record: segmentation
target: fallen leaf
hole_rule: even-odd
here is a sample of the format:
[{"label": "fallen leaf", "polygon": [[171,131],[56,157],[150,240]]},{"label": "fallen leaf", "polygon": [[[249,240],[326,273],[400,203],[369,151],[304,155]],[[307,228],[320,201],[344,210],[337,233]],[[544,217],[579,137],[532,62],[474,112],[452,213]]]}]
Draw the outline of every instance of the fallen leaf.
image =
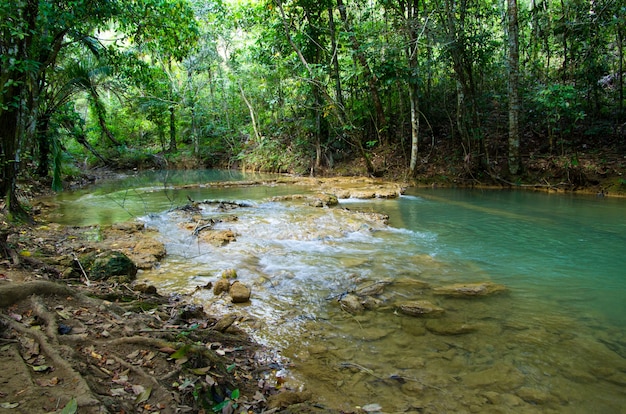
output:
[{"label": "fallen leaf", "polygon": [[134,359],[139,355],[140,351],[141,350],[137,350],[131,353],[126,356],[127,359]]},{"label": "fallen leaf", "polygon": [[144,392],[145,390],[145,389],[142,385],[138,384],[136,385],[132,385],[133,394],[138,395]]},{"label": "fallen leaf", "polygon": [[36,382],[39,386],[44,387],[50,387],[58,385],[60,381],[58,377],[54,377],[50,379],[40,379],[36,380]]},{"label": "fallen leaf", "polygon": [[126,390],[125,392],[124,388],[112,388],[110,391],[111,395],[114,396],[123,396],[127,395]]},{"label": "fallen leaf", "polygon": [[176,351],[177,350],[171,347],[163,347],[159,349],[159,351],[164,353],[171,354],[175,353]]},{"label": "fallen leaf", "polygon": [[19,406],[19,403],[2,402],[4,403],[0,403],[0,408],[4,408],[9,409],[15,408]]},{"label": "fallen leaf", "polygon": [[50,368],[50,367],[46,365],[31,365],[31,368],[36,372],[45,372],[51,369]]},{"label": "fallen leaf", "polygon": [[207,367],[199,368],[192,369],[191,372],[197,375],[203,375],[207,373],[210,369],[212,367],[208,366]]},{"label": "fallen leaf", "polygon": [[67,320],[71,318],[71,316],[66,312],[62,310],[57,310],[57,312],[56,312],[62,319]]},{"label": "fallen leaf", "polygon": [[136,404],[141,403],[147,401],[150,397],[152,389],[151,387],[147,388],[142,392],[142,393],[138,395],[135,401]]},{"label": "fallen leaf", "polygon": [[77,411],[78,405],[77,407],[77,402],[75,398],[72,398],[61,411],[61,414],[75,414]]}]

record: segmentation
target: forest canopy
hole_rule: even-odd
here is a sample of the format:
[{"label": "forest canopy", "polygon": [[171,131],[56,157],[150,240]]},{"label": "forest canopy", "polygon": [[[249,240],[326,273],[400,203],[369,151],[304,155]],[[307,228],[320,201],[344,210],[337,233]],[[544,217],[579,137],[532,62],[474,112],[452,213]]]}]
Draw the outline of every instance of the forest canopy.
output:
[{"label": "forest canopy", "polygon": [[408,177],[414,177],[441,155],[473,177],[501,176],[511,180],[524,173],[528,161],[540,157],[557,157],[575,167],[578,154],[606,147],[623,148],[626,140],[624,98],[624,39],[626,28],[626,6],[620,0],[375,0],[364,2],[345,0],[152,0],[60,1],[19,0],[0,3],[0,171],[0,191],[10,212],[20,213],[15,184],[21,175],[49,177],[54,188],[61,189],[63,178],[84,167],[103,166],[117,168],[226,167],[306,174],[332,170],[340,161],[361,159],[364,173],[375,174],[399,164]]}]

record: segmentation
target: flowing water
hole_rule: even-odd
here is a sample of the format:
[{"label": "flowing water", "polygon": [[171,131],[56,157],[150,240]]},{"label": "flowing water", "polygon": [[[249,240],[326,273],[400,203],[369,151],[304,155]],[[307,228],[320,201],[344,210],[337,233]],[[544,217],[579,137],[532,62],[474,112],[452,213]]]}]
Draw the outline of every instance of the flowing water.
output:
[{"label": "flowing water", "polygon": [[[411,190],[394,200],[340,200],[340,208],[313,208],[300,202],[270,201],[271,196],[311,191],[291,186],[216,187],[207,185],[175,189],[169,184],[251,179],[243,175],[208,172],[134,177],[113,185],[57,197],[56,221],[77,225],[114,222],[138,216],[150,227],[159,229],[169,254],[158,269],[138,275],[158,286],[161,292],[184,292],[210,310],[253,315],[240,325],[260,341],[276,348],[290,361],[288,384],[297,388],[301,383],[318,395],[321,405],[349,412],[357,405],[384,412],[491,412],[626,413],[626,200],[529,192],[438,189]],[[243,202],[246,206],[226,211],[216,204],[202,204],[201,216],[217,221],[213,229],[230,229],[236,234],[236,241],[220,247],[200,242],[178,223],[197,219],[171,207],[185,204],[188,196],[195,200],[217,199]],[[231,268],[237,271],[238,279],[253,288],[252,303],[237,306],[214,298],[211,290],[195,290]],[[355,315],[344,311],[337,300],[346,293],[379,282],[385,282],[378,307]],[[507,286],[505,294],[464,299],[434,295],[434,288],[451,284],[487,281]],[[399,302],[426,299],[446,310],[437,318],[410,317],[397,311]],[[354,211],[383,212],[391,217],[387,226]]]}]

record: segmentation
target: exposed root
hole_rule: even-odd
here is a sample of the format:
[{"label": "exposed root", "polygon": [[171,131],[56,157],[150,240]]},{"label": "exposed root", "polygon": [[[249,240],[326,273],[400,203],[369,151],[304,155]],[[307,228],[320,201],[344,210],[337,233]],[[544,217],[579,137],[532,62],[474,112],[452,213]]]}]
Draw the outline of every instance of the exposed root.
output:
[{"label": "exposed root", "polygon": [[74,385],[73,390],[78,406],[82,407],[97,406],[101,403],[93,396],[90,388],[84,379],[67,361],[63,356],[58,353],[54,346],[52,346],[44,333],[38,330],[26,327],[0,314],[0,318],[11,328],[23,335],[34,339],[38,344],[41,351],[54,365],[57,369],[61,369],[65,371],[69,377],[65,380]]}]

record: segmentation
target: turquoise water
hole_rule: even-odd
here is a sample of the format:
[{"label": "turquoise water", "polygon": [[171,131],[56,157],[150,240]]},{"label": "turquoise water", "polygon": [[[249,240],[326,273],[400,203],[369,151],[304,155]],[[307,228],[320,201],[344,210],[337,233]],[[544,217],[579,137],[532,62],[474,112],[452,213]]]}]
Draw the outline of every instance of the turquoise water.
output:
[{"label": "turquoise water", "polygon": [[[409,192],[414,196],[404,197],[398,202],[397,214],[391,214],[391,224],[421,232],[430,232],[437,235],[437,242],[432,247],[433,254],[447,262],[470,261],[479,266],[480,270],[488,273],[491,279],[515,289],[516,294],[552,300],[580,312],[592,312],[626,328],[626,200],[618,199],[512,191],[441,190],[423,190]],[[468,271],[468,280],[474,276]]]},{"label": "turquoise water", "polygon": [[[162,292],[185,292],[210,311],[239,313],[252,316],[241,323],[256,339],[278,349],[290,361],[288,385],[312,390],[323,406],[351,412],[358,406],[380,407],[381,412],[625,413],[626,403],[626,200],[529,192],[438,189],[412,189],[397,200],[340,200],[339,208],[313,208],[302,203],[271,201],[270,196],[308,191],[291,186],[215,188],[198,186],[179,188],[162,184],[162,175],[100,189],[59,197],[56,218],[68,224],[107,223],[135,216],[159,231],[169,253],[158,269],[141,273],[139,277],[157,285]],[[221,248],[200,242],[179,224],[199,219],[170,208],[185,203],[188,196],[196,200],[219,199],[246,201],[250,206],[225,213],[207,204],[200,215],[219,219],[236,213],[238,220],[218,222],[214,230],[232,230],[238,239]],[[207,291],[194,292],[195,287],[217,279],[223,269],[236,268],[240,280],[253,288],[252,304],[235,306]],[[377,308],[354,314],[344,311],[335,299],[344,292],[380,281],[387,283]],[[435,288],[449,284],[486,281],[506,285],[507,293],[484,298],[459,299],[436,296]],[[412,300],[428,300],[446,310],[441,318],[418,318],[398,313],[398,304]],[[390,216],[388,227],[355,212],[360,211],[384,212]],[[219,176],[180,176],[180,183],[218,181]]]}]

